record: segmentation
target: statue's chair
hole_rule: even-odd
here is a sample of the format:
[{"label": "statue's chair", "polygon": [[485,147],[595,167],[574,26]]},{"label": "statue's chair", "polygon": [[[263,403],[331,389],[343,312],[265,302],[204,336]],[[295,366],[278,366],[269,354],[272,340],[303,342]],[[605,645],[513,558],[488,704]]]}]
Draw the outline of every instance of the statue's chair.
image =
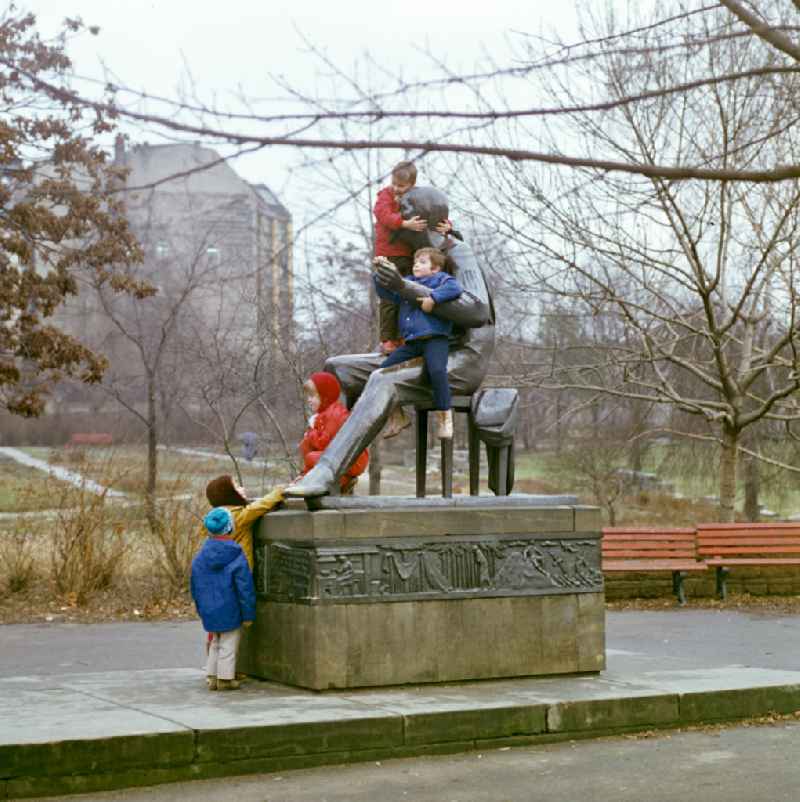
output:
[{"label": "statue's chair", "polygon": [[[467,414],[469,483],[470,495],[475,496],[479,495],[480,471],[480,443],[485,443],[489,471],[488,486],[497,495],[509,495],[514,484],[514,438],[519,416],[518,390],[510,388],[488,388],[479,390],[470,396],[457,395],[452,397],[452,412]],[[433,408],[432,403],[415,403],[416,421],[416,497],[423,498],[426,494],[426,475],[428,444],[428,413]],[[453,476],[453,440],[441,440],[441,475],[442,497],[452,498]]]}]

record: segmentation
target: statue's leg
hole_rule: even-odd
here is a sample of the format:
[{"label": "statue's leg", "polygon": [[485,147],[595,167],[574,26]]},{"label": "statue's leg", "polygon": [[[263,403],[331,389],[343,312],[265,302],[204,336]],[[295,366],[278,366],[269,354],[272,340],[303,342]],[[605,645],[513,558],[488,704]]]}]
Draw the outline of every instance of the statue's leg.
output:
[{"label": "statue's leg", "polygon": [[[405,404],[431,402],[432,396],[431,387],[424,374],[424,365],[421,358],[383,369],[375,369],[385,358],[378,354],[340,356],[327,361],[325,369],[336,375],[349,398],[358,397],[348,418],[324,452],[316,466],[304,476],[285,489],[288,496],[311,497],[328,494],[358,455],[367,448],[383,427],[389,414],[396,403]],[[448,359],[448,375],[452,391],[458,394],[472,394],[484,376],[486,361],[478,349],[460,347],[450,351]]]},{"label": "statue's leg", "polygon": [[365,386],[370,376],[380,365],[386,357],[378,353],[343,355],[329,358],[325,363],[324,370],[336,376],[342,388],[346,398],[348,408],[352,409]]},{"label": "statue's leg", "polygon": [[304,476],[286,488],[286,495],[291,496],[309,497],[328,494],[356,458],[373,440],[384,426],[389,414],[396,403],[430,399],[431,394],[422,377],[424,367],[420,358],[394,366],[376,370],[372,373],[350,415],[321,456],[316,466]]}]

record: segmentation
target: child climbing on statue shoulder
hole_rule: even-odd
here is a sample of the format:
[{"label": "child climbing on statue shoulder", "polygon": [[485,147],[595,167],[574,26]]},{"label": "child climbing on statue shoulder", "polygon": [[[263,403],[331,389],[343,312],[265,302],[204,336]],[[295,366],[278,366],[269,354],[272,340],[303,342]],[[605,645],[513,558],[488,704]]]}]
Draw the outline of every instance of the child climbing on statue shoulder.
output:
[{"label": "child climbing on statue shoulder", "polygon": [[[400,212],[400,199],[416,185],[417,169],[413,162],[401,161],[392,168],[390,185],[385,187],[378,192],[374,206],[375,230],[375,257],[392,263],[402,276],[407,276],[411,273],[412,263],[412,253],[410,247],[400,238],[395,237],[400,230],[423,232],[428,226],[427,221],[417,215],[405,220]],[[393,301],[383,298],[379,307],[380,353],[389,354],[403,342],[398,332],[398,310]],[[452,232],[452,225],[449,220],[441,220],[434,229],[440,234],[446,235]]]},{"label": "child climbing on statue shoulder", "polygon": [[[451,439],[453,435],[453,424],[451,404],[451,394],[447,374],[447,363],[449,351],[449,337],[452,332],[453,324],[432,314],[436,305],[459,298],[463,291],[457,280],[444,270],[446,256],[436,248],[427,247],[415,251],[412,272],[412,280],[432,290],[429,296],[411,301],[386,288],[374,277],[375,288],[379,296],[399,305],[398,323],[404,344],[394,350],[379,367],[384,368],[422,356],[433,391],[435,420],[437,425],[436,436],[440,439]],[[400,432],[410,422],[399,406],[392,414],[385,437],[391,437]]]}]

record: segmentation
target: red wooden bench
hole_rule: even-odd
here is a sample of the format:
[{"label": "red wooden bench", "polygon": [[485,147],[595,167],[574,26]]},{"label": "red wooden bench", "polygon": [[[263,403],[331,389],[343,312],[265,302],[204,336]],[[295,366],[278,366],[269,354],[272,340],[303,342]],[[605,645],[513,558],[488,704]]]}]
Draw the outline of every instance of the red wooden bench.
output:
[{"label": "red wooden bench", "polygon": [[75,433],[71,435],[67,444],[68,446],[87,445],[111,445],[113,441],[111,433]]},{"label": "red wooden bench", "polygon": [[707,570],[706,564],[697,560],[695,529],[691,528],[669,528],[609,527],[602,530],[601,552],[603,572],[672,572],[673,590],[680,604],[686,603],[683,581],[688,572]]},{"label": "red wooden bench", "polygon": [[697,541],[698,553],[707,565],[716,568],[716,584],[718,596],[723,599],[727,596],[726,581],[730,566],[773,566],[800,565],[800,523],[718,523],[697,525]]}]

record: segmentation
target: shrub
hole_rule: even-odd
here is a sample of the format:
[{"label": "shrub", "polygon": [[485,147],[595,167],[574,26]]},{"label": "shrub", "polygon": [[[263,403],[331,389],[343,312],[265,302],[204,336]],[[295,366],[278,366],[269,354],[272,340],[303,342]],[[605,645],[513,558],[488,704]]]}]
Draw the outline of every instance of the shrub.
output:
[{"label": "shrub", "polygon": [[116,577],[123,569],[128,547],[125,535],[124,508],[115,508],[108,504],[104,493],[99,494],[82,487],[61,487],[55,507],[58,511],[55,520],[50,523],[51,577],[57,592],[68,597],[79,606],[84,606],[93,593],[110,587]]},{"label": "shrub", "polygon": [[0,567],[2,571],[3,582],[8,593],[16,593],[24,591],[29,587],[35,575],[34,553],[32,539],[29,534],[25,519],[18,518],[14,529],[0,535]]},{"label": "shrub", "polygon": [[152,536],[154,562],[167,584],[170,593],[185,591],[188,587],[192,560],[199,549],[204,538],[202,527],[202,519],[192,510],[192,506],[202,510],[206,505],[204,499],[199,496],[188,499],[184,496],[176,495],[158,501],[158,525]]}]

